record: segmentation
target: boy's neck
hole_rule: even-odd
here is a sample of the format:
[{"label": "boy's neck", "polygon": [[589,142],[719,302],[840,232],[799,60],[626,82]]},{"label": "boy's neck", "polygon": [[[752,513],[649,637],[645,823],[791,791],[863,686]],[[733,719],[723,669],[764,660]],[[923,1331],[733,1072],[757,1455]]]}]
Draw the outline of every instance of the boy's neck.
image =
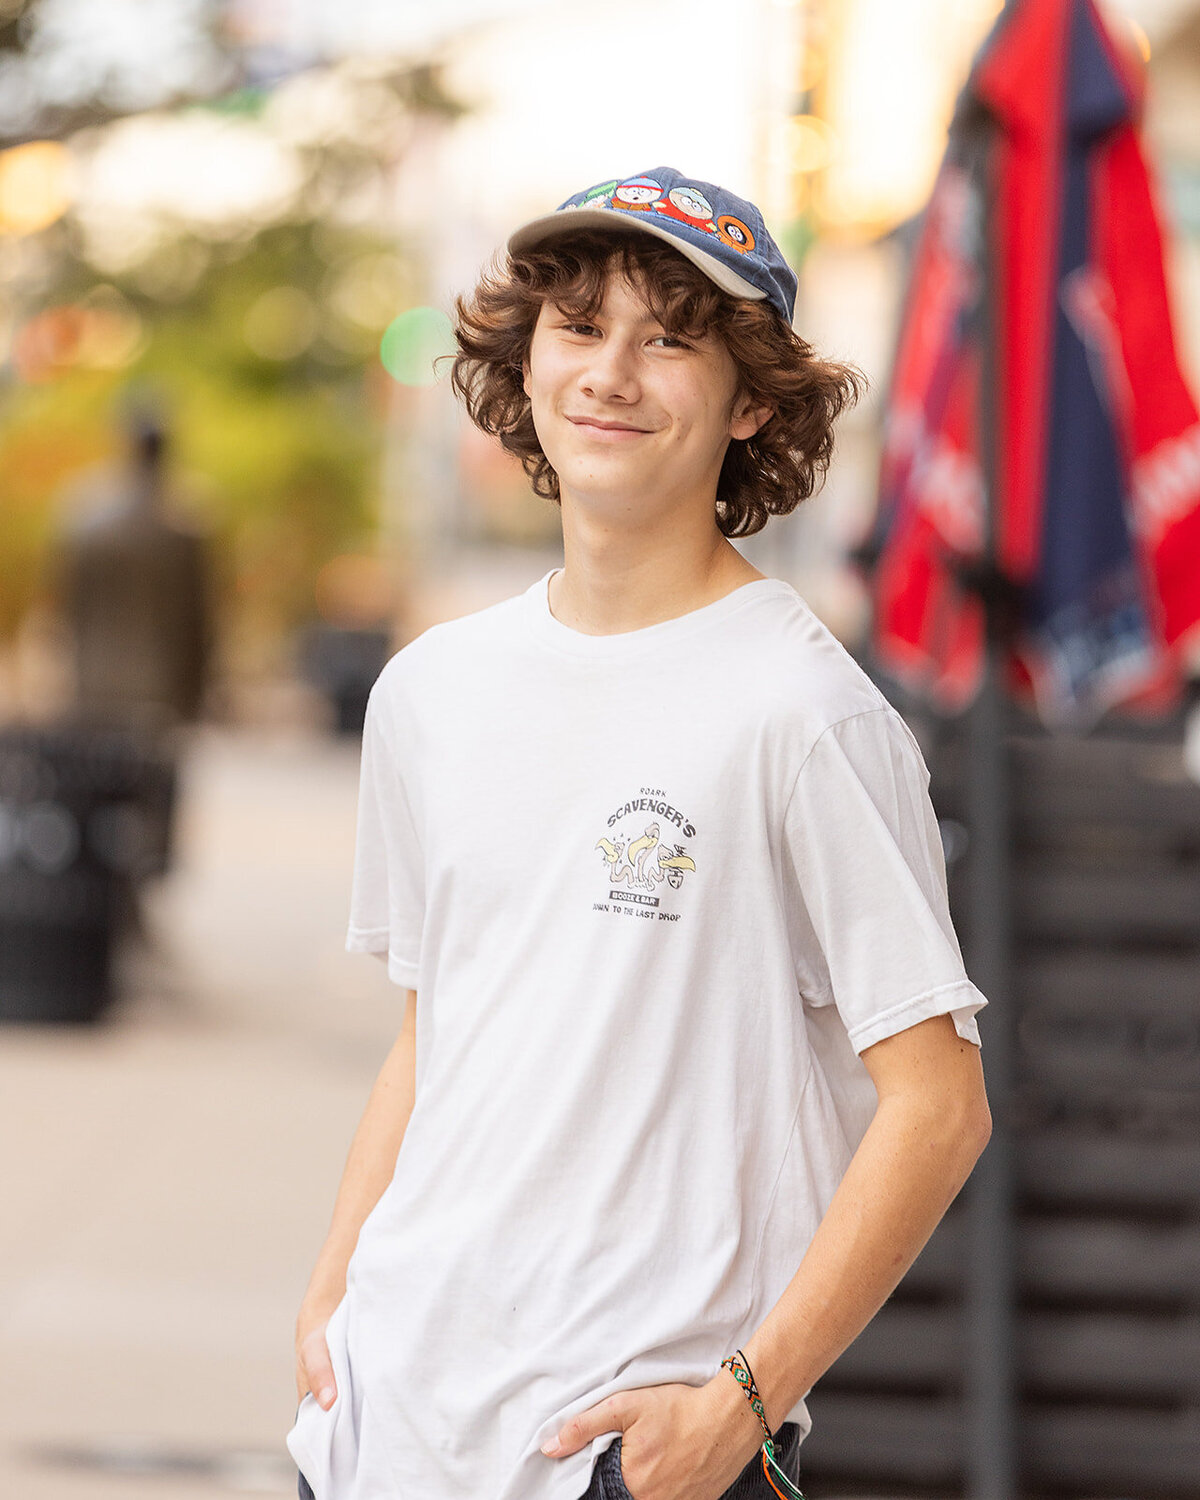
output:
[{"label": "boy's neck", "polygon": [[746,560],[728,540],[722,537],[715,547],[691,554],[677,543],[660,554],[642,551],[634,558],[608,550],[589,557],[585,549],[565,548],[565,565],[550,578],[548,599],[551,612],[561,623],[583,634],[600,635],[623,633],[657,624],[707,606],[740,586],[766,576]]}]

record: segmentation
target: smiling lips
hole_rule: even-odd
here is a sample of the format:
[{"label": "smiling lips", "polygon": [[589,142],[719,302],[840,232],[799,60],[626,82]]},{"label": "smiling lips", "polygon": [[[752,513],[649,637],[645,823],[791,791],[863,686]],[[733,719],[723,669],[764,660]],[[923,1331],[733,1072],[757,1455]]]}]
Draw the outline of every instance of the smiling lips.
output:
[{"label": "smiling lips", "polygon": [[584,428],[593,433],[601,433],[614,438],[626,438],[638,435],[646,435],[644,430],[617,423],[607,423],[597,420],[582,418],[568,418],[573,424]]}]

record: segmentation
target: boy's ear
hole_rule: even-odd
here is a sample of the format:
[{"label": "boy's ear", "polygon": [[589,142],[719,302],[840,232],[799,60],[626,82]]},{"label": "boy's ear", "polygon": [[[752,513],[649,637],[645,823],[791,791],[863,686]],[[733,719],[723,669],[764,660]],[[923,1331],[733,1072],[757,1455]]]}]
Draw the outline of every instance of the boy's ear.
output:
[{"label": "boy's ear", "polygon": [[730,425],[730,436],[736,440],[745,440],[755,435],[758,431],[774,413],[774,408],[768,405],[756,407],[748,407],[743,398],[735,407],[734,417]]}]

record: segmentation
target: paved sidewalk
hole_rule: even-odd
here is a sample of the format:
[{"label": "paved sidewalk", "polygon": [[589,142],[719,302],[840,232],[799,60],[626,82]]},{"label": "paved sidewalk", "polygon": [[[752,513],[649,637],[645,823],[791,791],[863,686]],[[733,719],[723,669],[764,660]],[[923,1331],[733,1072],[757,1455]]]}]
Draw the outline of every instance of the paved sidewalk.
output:
[{"label": "paved sidewalk", "polygon": [[146,944],[127,955],[127,996],[99,1028],[0,1028],[0,1472],[0,1494],[30,1500],[190,1500],[203,1496],[295,1493],[294,1469],[282,1441],[296,1408],[291,1346],[294,1315],[327,1223],[349,1142],[375,1074],[400,1024],[399,994],[375,959],[342,951],[353,840],[359,745],[301,733],[202,729],[183,766],[178,867],[149,894]]}]

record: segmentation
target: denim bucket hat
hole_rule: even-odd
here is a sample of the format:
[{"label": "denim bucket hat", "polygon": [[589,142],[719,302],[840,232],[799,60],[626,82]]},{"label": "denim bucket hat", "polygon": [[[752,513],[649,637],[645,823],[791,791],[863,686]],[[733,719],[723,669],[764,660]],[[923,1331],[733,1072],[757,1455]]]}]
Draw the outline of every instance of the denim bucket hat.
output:
[{"label": "denim bucket hat", "polygon": [[511,233],[506,245],[511,254],[529,249],[558,234],[579,228],[641,230],[667,241],[724,290],[737,297],[768,300],[790,327],[794,316],[797,279],[766,227],[756,205],[714,184],[685,176],[674,168],[662,166],[634,176],[602,182],[571,196],[552,213],[530,220]]}]

